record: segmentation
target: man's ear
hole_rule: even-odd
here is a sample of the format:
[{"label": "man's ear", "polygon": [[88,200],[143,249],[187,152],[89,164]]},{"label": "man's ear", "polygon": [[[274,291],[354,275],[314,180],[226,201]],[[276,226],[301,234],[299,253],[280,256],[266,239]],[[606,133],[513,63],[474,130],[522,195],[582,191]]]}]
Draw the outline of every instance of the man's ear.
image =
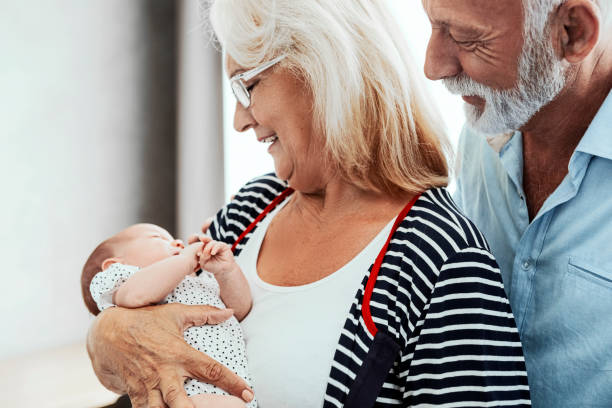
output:
[{"label": "man's ear", "polygon": [[600,24],[601,15],[592,0],[568,0],[560,6],[557,12],[557,16],[559,23],[559,29],[562,30],[561,37],[562,57],[571,63],[578,63],[585,59],[591,52],[596,45],[599,38]]},{"label": "man's ear", "polygon": [[123,261],[119,258],[112,257],[114,258],[108,258],[103,261],[101,266],[103,271],[104,270],[105,270],[113,264],[116,263],[120,263]]}]

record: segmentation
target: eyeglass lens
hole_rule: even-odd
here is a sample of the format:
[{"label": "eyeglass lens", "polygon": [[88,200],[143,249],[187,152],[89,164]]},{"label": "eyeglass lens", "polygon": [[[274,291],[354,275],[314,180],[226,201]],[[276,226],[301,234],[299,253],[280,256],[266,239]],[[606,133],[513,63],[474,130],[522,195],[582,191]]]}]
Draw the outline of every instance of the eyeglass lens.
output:
[{"label": "eyeglass lens", "polygon": [[231,85],[232,87],[233,92],[237,100],[247,109],[250,104],[250,95],[249,95],[247,90],[242,86],[242,84],[237,81],[232,81]]}]

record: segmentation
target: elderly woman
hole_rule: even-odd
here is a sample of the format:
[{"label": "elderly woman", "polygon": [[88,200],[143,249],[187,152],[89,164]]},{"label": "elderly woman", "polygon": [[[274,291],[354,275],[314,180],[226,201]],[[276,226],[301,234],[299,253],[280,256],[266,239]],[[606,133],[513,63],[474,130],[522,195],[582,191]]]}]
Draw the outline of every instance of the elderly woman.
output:
[{"label": "elderly woman", "polygon": [[[529,394],[521,346],[496,263],[481,233],[456,208],[446,190],[448,170],[443,151],[443,137],[411,72],[404,42],[390,14],[379,0],[216,0],[210,10],[213,27],[227,55],[226,66],[237,101],[233,126],[240,131],[252,130],[258,141],[268,144],[274,162],[276,172],[250,181],[216,217],[209,231],[213,238],[233,245],[235,255],[251,286],[253,307],[243,324],[249,362],[259,403],[261,407],[369,406],[529,406]],[[90,332],[88,349],[101,382],[118,391],[128,391],[135,407],[158,406],[191,407],[182,388],[182,379],[192,376],[215,384],[248,401],[252,395],[244,382],[224,367],[186,345],[181,336],[183,328],[224,318],[214,310],[176,305],[166,305],[133,310],[114,308],[99,315]]]}]

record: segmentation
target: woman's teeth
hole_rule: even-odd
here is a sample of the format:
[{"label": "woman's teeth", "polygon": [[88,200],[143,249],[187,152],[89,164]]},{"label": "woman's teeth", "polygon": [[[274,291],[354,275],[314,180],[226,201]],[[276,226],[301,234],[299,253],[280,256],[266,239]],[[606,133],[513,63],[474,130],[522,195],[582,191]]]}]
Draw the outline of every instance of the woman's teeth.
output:
[{"label": "woman's teeth", "polygon": [[271,135],[273,136],[270,136],[261,140],[262,143],[272,143],[274,142],[279,138],[275,135]]}]

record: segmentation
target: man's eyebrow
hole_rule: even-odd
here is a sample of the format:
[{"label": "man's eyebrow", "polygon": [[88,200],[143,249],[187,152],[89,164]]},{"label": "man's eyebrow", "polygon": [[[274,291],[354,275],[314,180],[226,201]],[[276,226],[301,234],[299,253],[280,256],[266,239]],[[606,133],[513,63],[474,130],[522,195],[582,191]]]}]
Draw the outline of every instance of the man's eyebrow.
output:
[{"label": "man's eyebrow", "polygon": [[476,25],[467,25],[451,17],[447,19],[430,19],[430,23],[433,25],[442,27],[447,30],[452,29],[453,31],[457,31],[463,34],[477,36],[482,34],[487,29],[484,27],[480,27]]},{"label": "man's eyebrow", "polygon": [[490,36],[492,30],[491,27],[477,26],[468,26],[461,24],[452,24],[445,25],[446,30],[454,36],[459,36],[466,39],[481,39]]},{"label": "man's eyebrow", "polygon": [[483,34],[484,30],[485,29],[473,26],[467,26],[459,24],[452,24],[448,26],[454,29],[452,30],[469,36],[478,36]]}]

